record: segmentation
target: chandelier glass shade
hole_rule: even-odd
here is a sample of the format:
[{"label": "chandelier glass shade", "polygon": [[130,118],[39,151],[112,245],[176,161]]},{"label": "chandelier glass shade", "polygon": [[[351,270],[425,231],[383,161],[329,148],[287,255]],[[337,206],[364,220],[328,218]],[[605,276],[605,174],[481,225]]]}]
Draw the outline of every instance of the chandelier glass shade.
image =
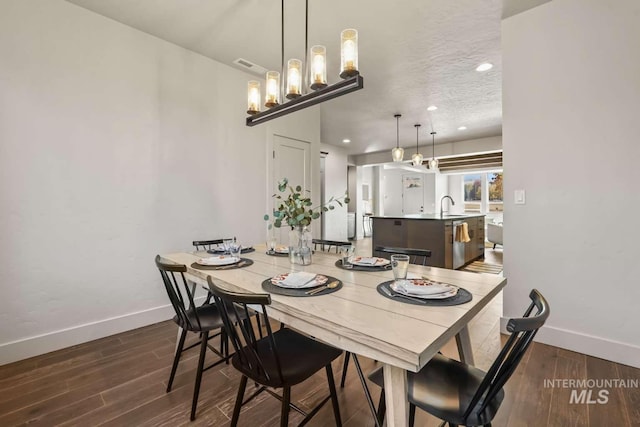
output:
[{"label": "chandelier glass shade", "polygon": [[432,139],[432,158],[428,161],[428,165],[429,169],[434,171],[437,172],[438,170],[438,166],[439,164],[438,159],[435,158],[435,137],[436,133],[434,130],[432,133],[431,131]]},{"label": "chandelier glass shade", "polygon": [[247,126],[253,126],[290,113],[363,88],[363,79],[358,70],[358,32],[354,29],[347,29],[342,31],[340,36],[341,56],[341,67],[339,76],[343,80],[331,85],[328,84],[327,73],[327,54],[325,46],[315,45],[308,49],[308,0],[305,3],[305,56],[304,62],[294,58],[287,61],[285,70],[284,51],[284,0],[280,0],[282,12],[281,19],[281,60],[282,68],[281,72],[271,71],[266,72],[265,104],[266,110],[261,112],[260,93],[260,83],[256,81],[249,82],[247,99],[248,105],[246,122]]},{"label": "chandelier glass shade", "polygon": [[423,155],[419,153],[418,148],[418,135],[419,129],[421,125],[419,124],[415,124],[416,130],[416,152],[412,157],[412,164],[415,166],[422,166],[423,160]]},{"label": "chandelier glass shade", "polygon": [[356,29],[346,29],[341,32],[341,67],[340,78],[346,78],[358,75],[358,34]]},{"label": "chandelier glass shade", "polygon": [[257,114],[260,110],[261,99],[260,86],[260,81],[248,81],[248,101],[247,114]]},{"label": "chandelier glass shade", "polygon": [[266,87],[265,106],[269,108],[276,106],[280,104],[279,100],[280,92],[280,73],[275,71],[268,71],[266,74]]},{"label": "chandelier glass shade", "polygon": [[301,96],[303,70],[302,72],[302,62],[298,59],[289,59],[287,67],[287,90],[286,99],[294,99]]},{"label": "chandelier glass shade", "polygon": [[396,140],[397,144],[395,148],[392,149],[392,158],[394,162],[402,162],[403,160],[404,153],[404,149],[400,147],[399,146],[399,119],[401,116],[401,114],[395,114],[394,117],[396,118],[397,126],[397,135]]}]

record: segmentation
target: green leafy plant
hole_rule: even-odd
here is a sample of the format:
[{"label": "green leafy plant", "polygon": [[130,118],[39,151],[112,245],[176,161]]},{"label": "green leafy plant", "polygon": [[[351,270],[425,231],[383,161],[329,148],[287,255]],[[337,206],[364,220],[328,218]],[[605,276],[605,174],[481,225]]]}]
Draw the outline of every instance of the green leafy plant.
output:
[{"label": "green leafy plant", "polygon": [[[335,209],[335,203],[342,207],[344,203],[349,203],[349,198],[347,193],[343,196],[338,198],[332,197],[323,205],[312,207],[312,202],[310,198],[303,196],[303,190],[298,184],[295,188],[289,184],[287,178],[284,178],[278,182],[278,187],[279,193],[286,193],[288,189],[288,195],[275,193],[272,197],[280,201],[279,205],[273,212],[272,218],[269,214],[264,215],[264,220],[269,221],[269,230],[273,227],[279,228],[284,224],[289,225],[292,229],[297,226],[306,226],[310,225],[311,221],[320,217],[321,212],[325,212]],[[307,194],[310,191],[305,190]]]}]

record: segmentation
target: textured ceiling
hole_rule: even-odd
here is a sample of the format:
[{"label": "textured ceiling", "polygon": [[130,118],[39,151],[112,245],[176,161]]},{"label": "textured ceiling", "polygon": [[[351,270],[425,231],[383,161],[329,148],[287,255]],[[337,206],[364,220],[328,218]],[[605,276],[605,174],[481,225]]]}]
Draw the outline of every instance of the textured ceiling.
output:
[{"label": "textured ceiling", "polygon": [[[501,0],[425,0],[367,1],[309,0],[309,45],[322,44],[327,47],[329,84],[338,81],[340,30],[355,27],[359,32],[359,67],[365,81],[365,89],[322,104],[322,142],[344,146],[350,154],[387,150],[395,146],[396,136],[394,113],[400,113],[400,144],[406,147],[415,147],[416,136],[414,123],[421,123],[420,144],[422,153],[427,155],[431,128],[438,132],[436,143],[448,142],[501,134],[501,79],[500,22],[503,8]],[[234,60],[242,58],[269,69],[280,69],[280,1],[272,0],[67,0],[95,12],[231,66]],[[286,0],[285,5],[285,60],[291,57],[301,58],[304,53],[304,1]],[[494,68],[484,73],[475,72],[475,67],[483,62],[493,62]],[[439,109],[431,113],[425,109],[435,104]],[[350,144],[342,144],[342,138],[352,139]],[[458,131],[458,126],[466,126],[468,130]]]}]

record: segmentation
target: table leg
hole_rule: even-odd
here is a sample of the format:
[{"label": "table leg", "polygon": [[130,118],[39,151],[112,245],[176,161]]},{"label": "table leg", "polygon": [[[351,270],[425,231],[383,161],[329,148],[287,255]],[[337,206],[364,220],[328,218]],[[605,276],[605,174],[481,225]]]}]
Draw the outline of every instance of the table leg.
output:
[{"label": "table leg", "polygon": [[407,391],[407,374],[404,369],[387,364],[385,364],[383,369],[386,407],[387,413],[386,415],[387,427],[404,427],[408,426],[409,405]]},{"label": "table leg", "polygon": [[468,327],[466,324],[458,333],[456,336],[456,342],[460,356],[461,362],[465,363],[469,365],[474,365],[474,360]]}]

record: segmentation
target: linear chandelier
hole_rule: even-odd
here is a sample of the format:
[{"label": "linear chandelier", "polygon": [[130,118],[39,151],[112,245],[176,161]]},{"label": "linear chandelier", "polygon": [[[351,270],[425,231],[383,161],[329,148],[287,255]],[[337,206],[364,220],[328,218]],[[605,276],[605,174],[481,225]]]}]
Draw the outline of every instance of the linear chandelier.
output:
[{"label": "linear chandelier", "polygon": [[[281,0],[281,72],[271,71],[266,72],[265,104],[266,110],[261,112],[261,96],[260,81],[248,81],[248,102],[246,125],[253,126],[363,88],[363,79],[358,70],[358,34],[356,29],[346,29],[341,32],[341,67],[340,76],[342,80],[332,85],[328,85],[326,67],[326,47],[317,44],[308,49],[308,0],[305,1],[305,62],[295,58],[287,60],[286,85],[284,79],[285,72],[284,49],[284,0]],[[288,101],[282,102],[285,97]],[[310,51],[310,57],[306,55]]]}]

